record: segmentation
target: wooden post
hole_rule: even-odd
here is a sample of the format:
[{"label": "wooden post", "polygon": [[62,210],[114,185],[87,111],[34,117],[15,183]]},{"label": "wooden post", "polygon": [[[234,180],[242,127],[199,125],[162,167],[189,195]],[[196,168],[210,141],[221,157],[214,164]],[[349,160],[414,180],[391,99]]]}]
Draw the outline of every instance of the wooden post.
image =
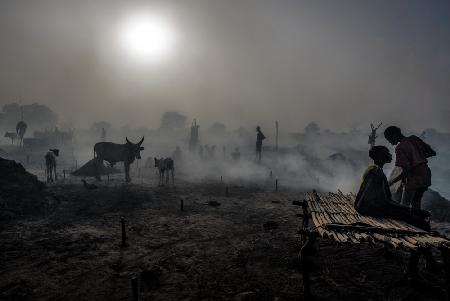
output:
[{"label": "wooden post", "polygon": [[276,123],[276,151],[278,151],[278,121],[277,119],[275,125]]},{"label": "wooden post", "polygon": [[131,280],[132,288],[132,295],[133,301],[138,301],[139,296],[138,295],[138,282],[137,277],[133,277]]},{"label": "wooden post", "polygon": [[275,191],[278,191],[278,179],[276,179],[275,182]]},{"label": "wooden post", "polygon": [[223,177],[221,175],[220,180],[222,184],[223,182]]},{"label": "wooden post", "polygon": [[225,196],[228,197],[229,196],[229,192],[228,185],[225,190]]},{"label": "wooden post", "polygon": [[303,288],[304,300],[311,300],[311,296],[310,275],[312,264],[310,260],[308,259],[308,255],[311,255],[316,237],[315,233],[305,230],[305,234],[307,238],[305,243],[302,247],[300,253],[300,260],[302,271]]},{"label": "wooden post", "polygon": [[411,250],[408,264],[406,272],[407,277],[413,277],[417,276],[417,272],[420,256],[419,252],[414,250]]},{"label": "wooden post", "polygon": [[122,238],[121,242],[121,246],[124,247],[126,246],[126,234],[125,225],[125,221],[124,217],[121,217],[121,234],[122,234],[121,238]]},{"label": "wooden post", "polygon": [[441,249],[440,249],[443,260],[444,267],[443,268],[445,273],[446,281],[446,300],[449,300],[450,294],[450,250],[449,250],[444,246],[442,246]]},{"label": "wooden post", "polygon": [[66,180],[66,171],[67,170],[63,169],[63,179]]},{"label": "wooden post", "polygon": [[183,211],[184,209],[184,202],[182,198],[180,201],[180,210]]},{"label": "wooden post", "polygon": [[272,170],[270,170],[270,179],[272,179],[273,173],[272,175]]}]

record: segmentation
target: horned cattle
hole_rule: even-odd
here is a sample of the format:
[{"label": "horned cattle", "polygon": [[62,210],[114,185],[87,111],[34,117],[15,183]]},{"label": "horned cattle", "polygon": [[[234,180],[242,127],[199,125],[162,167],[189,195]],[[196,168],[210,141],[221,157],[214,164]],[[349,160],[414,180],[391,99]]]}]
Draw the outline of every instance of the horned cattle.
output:
[{"label": "horned cattle", "polygon": [[[137,159],[141,159],[140,151],[144,149],[141,145],[144,140],[144,136],[139,143],[132,143],[126,138],[126,144],[118,144],[110,142],[100,142],[95,144],[94,149],[94,156],[99,164],[103,164],[103,161],[106,161],[112,166],[118,162],[123,162],[124,166],[125,174],[125,180],[130,183],[131,179],[129,174],[130,164],[132,163]],[[101,180],[99,174],[96,175],[97,180]]]}]

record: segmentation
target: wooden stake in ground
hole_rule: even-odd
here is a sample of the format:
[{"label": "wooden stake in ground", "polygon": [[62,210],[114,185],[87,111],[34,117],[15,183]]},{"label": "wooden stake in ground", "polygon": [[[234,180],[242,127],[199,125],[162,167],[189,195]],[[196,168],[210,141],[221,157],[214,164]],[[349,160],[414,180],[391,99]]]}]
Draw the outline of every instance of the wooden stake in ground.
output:
[{"label": "wooden stake in ground", "polygon": [[278,179],[276,179],[275,182],[275,191],[278,191]]},{"label": "wooden stake in ground", "polygon": [[139,296],[138,295],[138,282],[137,277],[133,277],[131,280],[132,288],[132,300],[134,301],[138,301]]},{"label": "wooden stake in ground", "polygon": [[277,119],[275,123],[276,127],[276,146],[275,148],[277,152],[278,150],[278,121]]},{"label": "wooden stake in ground", "polygon": [[63,179],[66,180],[66,172],[64,168],[63,173]]},{"label": "wooden stake in ground", "polygon": [[182,198],[180,201],[180,210],[183,211],[184,209],[184,202]]},{"label": "wooden stake in ground", "polygon": [[125,225],[125,221],[124,217],[121,217],[121,235],[122,233],[121,238],[122,238],[121,242],[121,246],[124,247],[126,246],[126,234]]}]

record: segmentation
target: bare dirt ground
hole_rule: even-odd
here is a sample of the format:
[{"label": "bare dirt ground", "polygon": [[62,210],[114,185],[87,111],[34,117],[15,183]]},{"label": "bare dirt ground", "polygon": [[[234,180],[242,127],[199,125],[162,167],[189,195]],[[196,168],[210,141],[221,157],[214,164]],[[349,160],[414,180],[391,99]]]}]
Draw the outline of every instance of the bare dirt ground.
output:
[{"label": "bare dirt ground", "polygon": [[[295,216],[298,210],[289,200],[304,198],[304,193],[283,189],[275,193],[271,182],[255,184],[237,183],[223,184],[216,180],[190,184],[187,177],[177,181],[175,186],[158,187],[155,173],[151,173],[144,179],[134,179],[134,184],[124,184],[121,174],[108,183],[102,181],[98,189],[88,190],[75,177],[49,185],[48,191],[53,201],[45,215],[24,217],[0,223],[0,300],[132,300],[131,277],[138,277],[140,300],[302,300],[301,272],[296,266],[295,261],[299,248],[297,232],[301,220]],[[326,241],[319,241],[315,258],[316,268],[312,276],[314,296],[322,300],[442,300],[442,290],[430,283],[439,283],[444,276],[422,273],[430,282],[426,285],[410,285],[400,282],[407,260],[407,254],[398,251],[366,246],[338,246]],[[121,231],[120,220],[122,216],[126,219],[127,247],[121,247]],[[225,186],[229,186],[229,197],[225,196]],[[184,203],[184,211],[179,210],[181,199]]]}]

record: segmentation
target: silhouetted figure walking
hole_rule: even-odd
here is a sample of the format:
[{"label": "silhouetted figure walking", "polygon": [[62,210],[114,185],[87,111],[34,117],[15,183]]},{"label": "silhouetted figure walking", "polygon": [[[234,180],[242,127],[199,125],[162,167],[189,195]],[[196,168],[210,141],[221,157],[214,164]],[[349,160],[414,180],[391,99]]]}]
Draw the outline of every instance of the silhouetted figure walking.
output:
[{"label": "silhouetted figure walking", "polygon": [[257,126],[256,129],[257,133],[256,146],[256,155],[259,162],[261,161],[262,145],[262,141],[266,138],[262,132],[260,126]]},{"label": "silhouetted figure walking", "polygon": [[234,162],[235,161],[239,161],[240,157],[240,154],[239,149],[237,146],[234,151],[235,152],[232,152],[231,156]]},{"label": "silhouetted figure walking", "polygon": [[179,162],[181,161],[182,157],[182,155],[181,150],[179,146],[176,146],[176,148],[172,155],[173,160]]},{"label": "silhouetted figure walking", "polygon": [[104,128],[102,128],[101,133],[101,141],[104,141],[102,142],[106,141],[106,129]]}]

